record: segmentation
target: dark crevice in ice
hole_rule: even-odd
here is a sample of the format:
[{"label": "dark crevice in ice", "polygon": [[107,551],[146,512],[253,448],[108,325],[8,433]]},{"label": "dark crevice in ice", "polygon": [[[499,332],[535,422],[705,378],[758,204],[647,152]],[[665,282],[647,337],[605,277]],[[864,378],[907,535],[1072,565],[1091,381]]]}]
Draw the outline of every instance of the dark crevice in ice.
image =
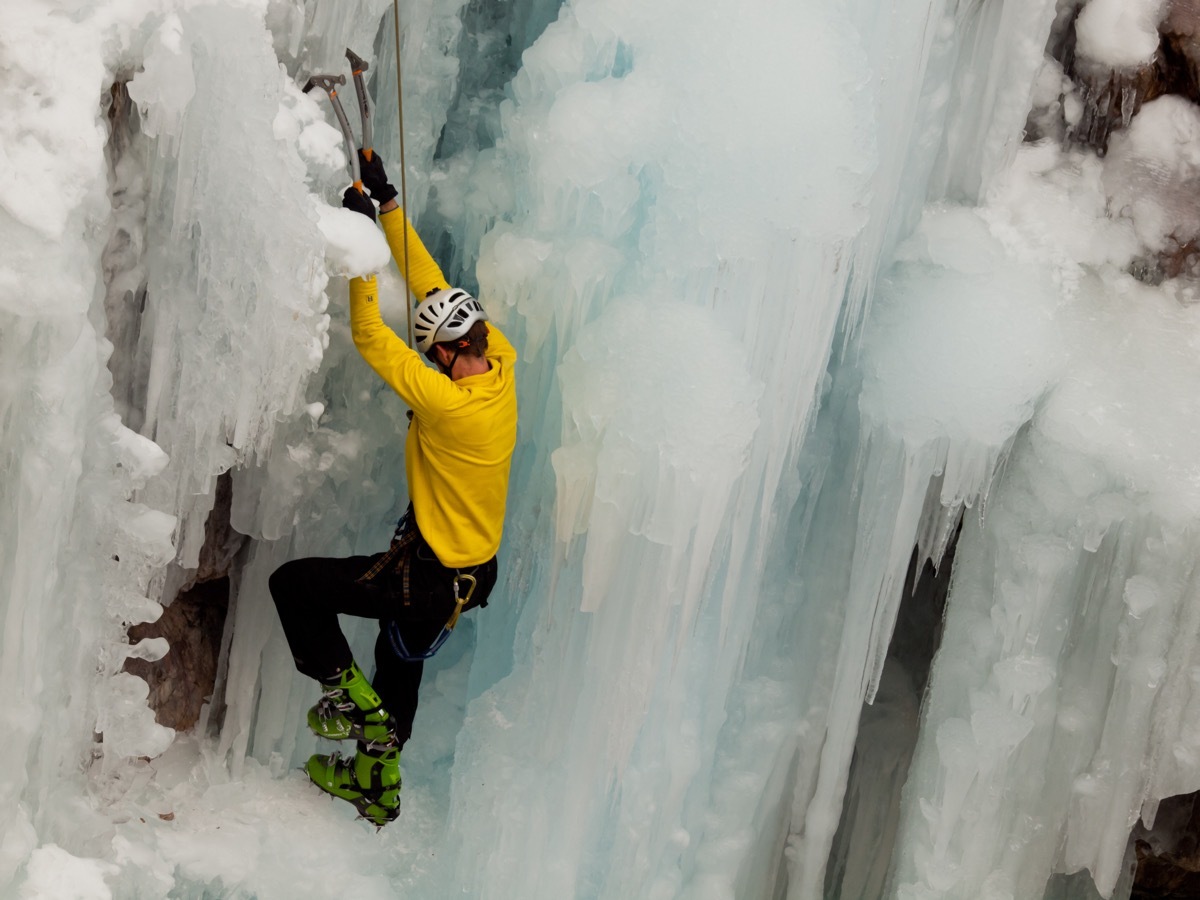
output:
[{"label": "dark crevice in ice", "polygon": [[921,708],[933,661],[941,641],[945,606],[962,519],[949,542],[938,569],[914,547],[906,578],[903,597],[874,704],[863,706],[838,829],[834,839],[826,872],[824,896],[882,896],[899,823],[901,794],[917,742]]},{"label": "dark crevice in ice", "polygon": [[128,77],[114,83],[103,99],[109,133],[106,149],[109,195],[112,209],[109,236],[101,256],[105,295],[105,336],[113,346],[107,364],[112,380],[111,390],[116,411],[126,426],[138,432],[144,423],[149,360],[148,355],[138,352],[147,297],[147,284],[144,261],[146,212],[146,181],[137,150],[141,137],[136,106],[127,93]]},{"label": "dark crevice in ice", "polygon": [[[447,111],[447,120],[440,133],[434,153],[434,168],[447,175],[461,162],[473,165],[480,155],[494,147],[502,132],[501,110],[508,93],[508,85],[521,67],[523,54],[559,14],[558,0],[520,0],[512,3],[498,4],[489,0],[470,0],[462,13],[463,29],[458,55],[460,66],[456,93]],[[449,262],[443,271],[452,282],[470,290],[478,290],[471,267],[464,265],[463,255],[452,237],[453,227],[438,215],[438,181],[435,177],[426,213],[417,225],[435,259]],[[462,179],[450,177],[452,183]]]},{"label": "dark crevice in ice", "polygon": [[472,0],[463,13],[463,30],[459,55],[460,69],[457,92],[451,104],[435,153],[436,160],[454,157],[466,148],[485,149],[493,146],[500,134],[499,110],[504,88],[519,68],[522,46],[513,53],[514,43],[512,13],[508,5],[476,0]]}]

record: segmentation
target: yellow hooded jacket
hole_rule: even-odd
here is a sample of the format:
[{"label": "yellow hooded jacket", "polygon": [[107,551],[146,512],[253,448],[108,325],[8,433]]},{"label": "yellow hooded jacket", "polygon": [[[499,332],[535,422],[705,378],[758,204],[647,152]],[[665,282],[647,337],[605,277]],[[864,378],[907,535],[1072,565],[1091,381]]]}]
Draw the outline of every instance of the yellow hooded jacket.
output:
[{"label": "yellow hooded jacket", "polygon": [[[465,569],[490,560],[497,550],[501,540],[511,459],[516,440],[517,408],[514,374],[517,352],[503,334],[489,323],[486,357],[492,367],[487,373],[454,380],[433,369],[383,322],[378,306],[375,276],[350,280],[350,313],[353,341],[364,359],[405,401],[414,413],[406,442],[406,471],[410,495],[419,530],[444,566]],[[400,210],[395,210],[379,216],[395,260],[402,260],[406,229],[410,287],[418,299],[448,286],[444,276]]]}]

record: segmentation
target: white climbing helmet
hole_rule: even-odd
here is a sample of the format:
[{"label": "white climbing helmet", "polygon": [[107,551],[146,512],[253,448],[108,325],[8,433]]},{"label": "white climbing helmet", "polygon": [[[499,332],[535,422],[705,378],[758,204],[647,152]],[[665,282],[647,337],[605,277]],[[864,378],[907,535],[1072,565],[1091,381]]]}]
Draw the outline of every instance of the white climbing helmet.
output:
[{"label": "white climbing helmet", "polygon": [[479,301],[464,290],[453,288],[447,288],[436,292],[425,298],[417,308],[414,319],[414,335],[418,351],[426,355],[435,344],[451,341],[463,337],[476,322],[489,320]]}]

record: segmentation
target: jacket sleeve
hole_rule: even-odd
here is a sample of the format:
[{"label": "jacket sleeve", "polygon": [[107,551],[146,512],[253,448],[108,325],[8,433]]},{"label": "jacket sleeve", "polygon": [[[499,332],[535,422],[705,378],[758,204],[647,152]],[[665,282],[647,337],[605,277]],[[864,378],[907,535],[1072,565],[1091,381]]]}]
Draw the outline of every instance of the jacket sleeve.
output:
[{"label": "jacket sleeve", "polygon": [[[418,302],[434,291],[450,287],[447,280],[408,220],[400,209],[395,209],[379,217],[394,260],[402,276],[407,276],[408,286]],[[407,253],[407,274],[405,262]]]},{"label": "jacket sleeve", "polygon": [[517,352],[505,335],[492,323],[488,321],[488,347],[487,356],[498,359],[506,365],[510,365],[517,361]]},{"label": "jacket sleeve", "polygon": [[443,412],[452,410],[465,401],[464,393],[455,388],[450,379],[428,367],[417,352],[413,350],[383,321],[378,307],[376,279],[372,276],[368,278],[352,278],[349,285],[351,330],[356,348],[376,373],[397,392],[406,403],[419,415],[432,418]]}]

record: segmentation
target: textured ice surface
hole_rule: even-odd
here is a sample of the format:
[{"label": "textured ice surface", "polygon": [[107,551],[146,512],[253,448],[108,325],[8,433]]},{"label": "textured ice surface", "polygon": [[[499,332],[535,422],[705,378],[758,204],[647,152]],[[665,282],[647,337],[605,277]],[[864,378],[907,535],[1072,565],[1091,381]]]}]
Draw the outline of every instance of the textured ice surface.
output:
[{"label": "textured ice surface", "polygon": [[[67,880],[77,896],[757,898],[1027,898],[1083,895],[1090,871],[1105,897],[1128,892],[1128,828],[1164,797],[1200,788],[1196,639],[1200,311],[1122,274],[1134,258],[1192,219],[1195,114],[1167,97],[1146,105],[1106,160],[1018,143],[1054,10],[1045,0],[988,4],[731,2],[405,3],[402,9],[408,208],[451,279],[473,289],[521,350],[521,414],[499,588],[427,669],[414,739],[406,749],[403,820],[379,833],[307,784],[295,767],[317,746],[302,724],[315,687],[295,673],[265,583],[285,559],[379,550],[404,504],[404,406],[354,354],[344,313],[345,275],[380,267],[386,250],[363,218],[338,210],[345,160],[326,102],[296,89],[312,73],[343,70],[345,46],[370,56],[379,149],[400,185],[390,4],[309,2],[95,3],[85,9],[37,0],[8,12],[0,37],[7,116],[0,126],[0,652],[6,761],[0,794],[0,892],[45,897]],[[220,680],[196,735],[175,735],[155,722],[124,659],[159,657],[162,641],[128,642],[126,627],[155,619],[199,561],[218,474],[233,472],[232,527],[252,540],[234,564]],[[888,657],[913,547],[939,561],[965,509],[953,588],[923,712],[916,677]],[[393,271],[380,274],[381,310],[403,332],[404,289]],[[369,660],[373,623],[344,621],[357,656]],[[825,872],[840,821],[849,855]]]},{"label": "textured ice surface", "polygon": [[[1043,394],[1016,419],[1027,419],[989,491],[985,518],[966,517],[940,653],[935,663],[912,773],[909,778],[891,890],[899,897],[1036,896],[1054,871],[1089,870],[1103,896],[1112,896],[1124,869],[1128,829],[1162,797],[1196,788],[1197,772],[1181,778],[1180,761],[1193,758],[1179,716],[1193,693],[1196,517],[1199,507],[1195,402],[1197,311],[1111,270],[1103,280],[1094,267],[1129,252],[1128,233],[1103,221],[1088,229],[1037,238],[1011,224],[1045,216],[1061,221],[1062,188],[1071,187],[1084,202],[1095,188],[1094,177],[1065,158],[1047,166],[1018,166],[985,214],[1015,253],[1044,267],[1041,303],[1029,287],[1007,311],[1008,325],[986,327],[990,352],[1010,327],[1023,333],[1032,358],[1009,352],[1011,398]],[[1034,207],[1028,188],[1013,189],[1029,176],[1055,187]],[[1092,204],[1073,203],[1077,216]]]},{"label": "textured ice surface", "polygon": [[[501,113],[501,137],[473,166],[468,220],[455,240],[470,247],[479,232],[479,293],[524,346],[522,431],[534,441],[516,460],[507,554],[512,608],[482,616],[474,693],[457,755],[450,829],[463,836],[446,869],[447,882],[466,894],[500,898],[531,889],[545,897],[581,892],[596,897],[757,894],[776,878],[768,847],[782,841],[781,811],[798,721],[777,704],[748,702],[764,719],[747,723],[740,747],[758,758],[720,764],[715,749],[762,595],[759,567],[777,490],[812,412],[850,274],[851,245],[863,227],[875,146],[857,36],[840,10],[783,6],[582,3],[567,8],[526,53]],[[713,60],[749,59],[762,52],[781,60],[781,68],[713,64]],[[744,783],[779,786],[761,807]],[[506,194],[494,190],[496,172],[521,172]],[[793,91],[792,84],[829,84],[830,93]],[[486,858],[469,849],[484,839],[499,846]],[[480,805],[499,816],[497,829],[477,814]],[[550,861],[529,872],[521,861],[533,856]],[[770,180],[747,179],[749,171],[771,172]],[[613,127],[618,109],[629,126]]]},{"label": "textured ice surface", "polygon": [[1169,250],[1200,237],[1200,202],[1196,199],[1200,176],[1200,112],[1195,105],[1180,97],[1167,95],[1146,103],[1128,128],[1114,135],[1104,167],[1104,182],[1108,190],[1111,208],[1131,221],[1143,245],[1150,251]]}]

